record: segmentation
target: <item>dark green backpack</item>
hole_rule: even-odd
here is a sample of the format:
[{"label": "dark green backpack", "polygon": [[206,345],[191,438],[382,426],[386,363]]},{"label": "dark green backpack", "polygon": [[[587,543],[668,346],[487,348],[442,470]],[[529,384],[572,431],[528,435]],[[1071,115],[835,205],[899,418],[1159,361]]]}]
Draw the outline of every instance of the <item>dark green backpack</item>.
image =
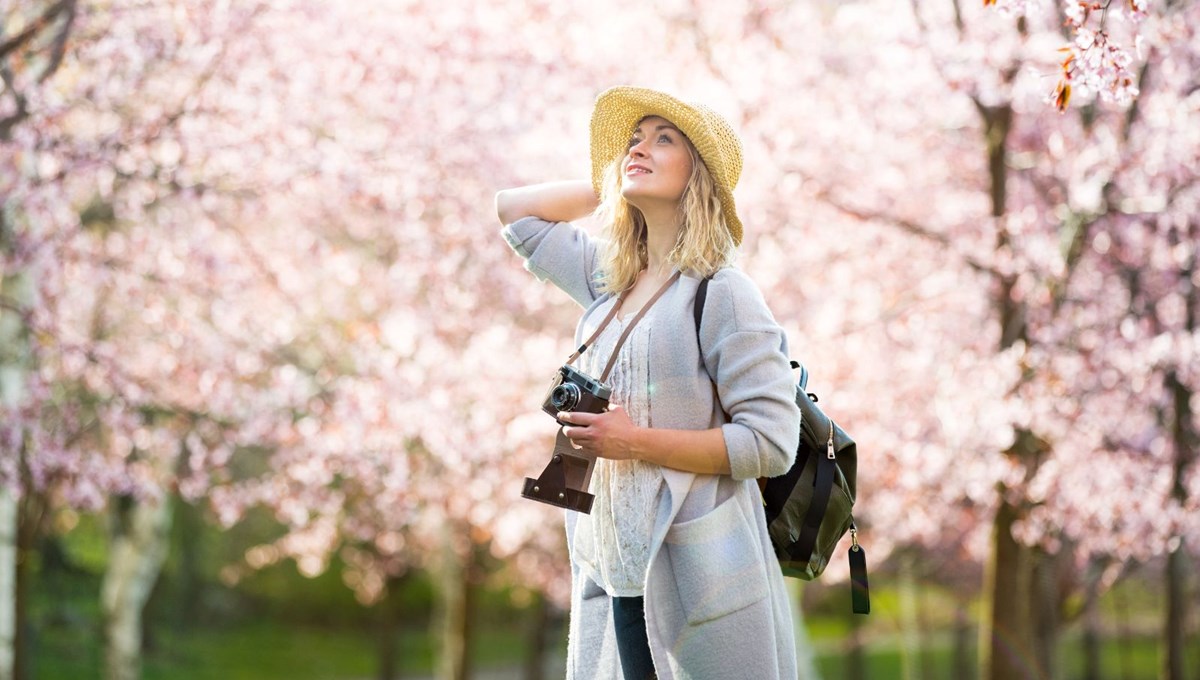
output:
[{"label": "dark green backpack", "polygon": [[[848,554],[851,570],[853,612],[869,614],[869,595],[864,551],[858,543],[852,511],[856,496],[857,449],[855,441],[818,407],[816,395],[806,392],[808,372],[799,362],[791,361],[792,368],[801,370],[795,397],[802,414],[802,425],[794,465],[782,476],[758,479],[763,496],[768,532],[775,552],[784,575],[809,580],[817,578],[825,569],[837,544],[849,529],[853,543]],[[709,278],[701,279],[694,303],[695,325],[699,333]]]}]

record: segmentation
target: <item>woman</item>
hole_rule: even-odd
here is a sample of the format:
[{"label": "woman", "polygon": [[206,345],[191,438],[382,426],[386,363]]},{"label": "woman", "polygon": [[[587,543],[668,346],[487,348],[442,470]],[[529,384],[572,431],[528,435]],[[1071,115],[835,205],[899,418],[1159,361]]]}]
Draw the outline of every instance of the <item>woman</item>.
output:
[{"label": "woman", "polygon": [[[586,309],[576,330],[576,347],[611,317],[577,368],[598,380],[616,347],[609,411],[599,414],[575,412],[559,414],[572,445],[597,458],[589,490],[597,496],[591,514],[565,513],[573,583],[566,677],[581,680],[595,678],[794,679],[797,675],[791,616],[781,573],[771,549],[756,477],[782,475],[792,464],[800,425],[785,337],[752,280],[731,265],[743,233],[732,195],[742,167],[741,144],[730,125],[712,110],[645,88],[617,87],[599,95],[591,119],[592,180],[557,182],[501,191],[495,199],[504,237],[538,279],[554,283]],[[606,228],[600,240],[569,223],[595,210]],[[700,278],[711,277],[700,332],[695,328],[693,305]],[[628,328],[648,302],[644,317]]]}]

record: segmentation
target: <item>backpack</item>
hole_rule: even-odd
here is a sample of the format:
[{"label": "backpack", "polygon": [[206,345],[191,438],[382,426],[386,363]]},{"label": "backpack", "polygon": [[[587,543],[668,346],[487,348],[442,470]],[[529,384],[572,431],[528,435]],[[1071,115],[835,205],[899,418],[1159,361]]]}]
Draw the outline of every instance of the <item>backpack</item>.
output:
[{"label": "backpack", "polygon": [[[857,528],[851,515],[856,496],[857,449],[855,441],[817,406],[817,395],[806,392],[808,371],[801,363],[792,360],[791,367],[800,370],[795,397],[802,414],[802,423],[795,462],[785,475],[758,480],[763,499],[768,531],[774,551],[784,575],[809,580],[817,578],[824,570],[837,544],[846,532],[850,531],[852,544],[848,554],[851,571],[852,606],[855,613],[869,614],[869,594],[864,551],[857,541]],[[698,340],[709,278],[702,278],[694,301],[694,314]]]}]

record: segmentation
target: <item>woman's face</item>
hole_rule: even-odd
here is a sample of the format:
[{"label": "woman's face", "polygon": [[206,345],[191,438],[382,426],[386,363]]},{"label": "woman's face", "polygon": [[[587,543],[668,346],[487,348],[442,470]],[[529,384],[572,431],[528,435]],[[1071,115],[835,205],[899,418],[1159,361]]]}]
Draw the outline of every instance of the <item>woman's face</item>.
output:
[{"label": "woman's face", "polygon": [[688,148],[689,143],[678,129],[666,119],[656,116],[648,116],[641,121],[631,137],[626,155],[621,165],[622,177],[621,193],[628,202],[642,209],[655,202],[679,202],[688,183],[692,170],[693,160]]}]

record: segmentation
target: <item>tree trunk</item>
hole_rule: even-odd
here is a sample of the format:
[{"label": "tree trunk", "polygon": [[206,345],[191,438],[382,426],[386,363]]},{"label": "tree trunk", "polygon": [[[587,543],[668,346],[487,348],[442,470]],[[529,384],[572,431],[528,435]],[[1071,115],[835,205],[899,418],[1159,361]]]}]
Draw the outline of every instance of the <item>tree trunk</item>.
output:
[{"label": "tree trunk", "polygon": [[472,618],[474,599],[473,570],[473,548],[469,546],[462,550],[456,548],[453,543],[456,532],[448,529],[442,551],[442,558],[439,571],[439,601],[438,614],[435,618],[435,637],[439,645],[436,677],[440,680],[466,680],[470,675],[470,652],[473,631]]},{"label": "tree trunk", "polygon": [[395,680],[401,676],[400,663],[400,640],[402,633],[402,622],[401,591],[405,579],[400,576],[389,576],[386,583],[386,590],[383,600],[379,603],[378,622],[380,647],[379,680]]},{"label": "tree trunk", "polygon": [[1166,612],[1164,624],[1164,641],[1165,648],[1160,656],[1162,663],[1160,674],[1161,680],[1185,680],[1185,658],[1186,646],[1185,623],[1187,615],[1186,604],[1188,597],[1187,579],[1188,571],[1186,563],[1187,558],[1184,541],[1180,538],[1178,544],[1168,555],[1166,570]]},{"label": "tree trunk", "polygon": [[802,680],[819,680],[820,676],[815,663],[815,651],[808,635],[801,604],[801,599],[804,583],[797,579],[788,579],[793,622],[793,633],[797,656],[797,663],[798,677]]},{"label": "tree trunk", "polygon": [[1033,560],[1030,611],[1032,615],[1032,643],[1036,665],[1042,677],[1049,678],[1058,678],[1057,650],[1060,626],[1060,601],[1057,556],[1045,553],[1038,548],[1032,551]]},{"label": "tree trunk", "polygon": [[201,617],[202,590],[204,586],[201,563],[204,544],[197,538],[203,535],[204,525],[200,510],[177,495],[174,500],[174,514],[173,525],[177,524],[176,539],[172,544],[172,549],[178,557],[178,568],[176,572],[177,585],[173,594],[177,608],[174,622],[176,630],[185,630],[193,626]]},{"label": "tree trunk", "polygon": [[930,613],[929,600],[929,589],[924,586],[924,577],[917,580],[917,620],[921,651],[919,658],[920,662],[921,676],[922,680],[938,680],[942,675],[938,670],[934,646],[930,641],[929,636],[933,630],[933,625],[929,617]]},{"label": "tree trunk", "polygon": [[14,680],[27,680],[37,675],[33,666],[35,646],[34,631],[28,620],[30,590],[33,579],[32,569],[39,557],[39,539],[43,533],[43,527],[47,512],[47,501],[44,495],[26,492],[18,506],[18,533],[16,549],[15,582],[15,600],[14,617],[16,622],[14,644],[15,655],[13,671]]},{"label": "tree trunk", "polygon": [[1135,668],[1133,658],[1133,649],[1134,635],[1132,630],[1128,598],[1124,590],[1118,589],[1113,592],[1114,605],[1116,609],[1117,623],[1117,638],[1119,665],[1122,680],[1133,680]]},{"label": "tree trunk", "polygon": [[1099,603],[1099,593],[1100,567],[1093,561],[1090,565],[1086,576],[1084,601],[1082,614],[1083,622],[1083,630],[1081,639],[1084,670],[1083,680],[1101,680],[1101,660],[1100,653],[1102,636]]},{"label": "tree trunk", "polygon": [[13,680],[15,667],[16,609],[16,567],[17,499],[7,485],[0,485],[0,680]]},{"label": "tree trunk", "polygon": [[525,680],[544,680],[548,641],[549,624],[550,620],[549,611],[549,604],[541,593],[535,592],[530,610],[530,618],[528,626],[528,644],[526,652],[524,674]]},{"label": "tree trunk", "polygon": [[[0,406],[9,409],[19,409],[25,398],[29,372],[32,368],[28,329],[22,315],[32,307],[36,295],[32,275],[24,269],[0,276],[0,297],[4,304],[0,306]],[[20,650],[17,646],[17,632],[22,625],[17,602],[17,573],[19,526],[19,497],[8,484],[0,484],[0,680],[14,680]],[[14,438],[16,450],[0,450],[0,457],[16,462],[15,471],[19,471],[24,453],[25,437],[23,431]],[[7,249],[8,231],[7,215],[0,206],[0,248]],[[0,439],[0,449],[6,445]]]},{"label": "tree trunk", "polygon": [[863,624],[863,616],[851,613],[850,620],[849,648],[846,653],[846,672],[843,680],[867,680],[868,676],[866,671],[865,650],[865,643],[862,632]]},{"label": "tree trunk", "polygon": [[971,630],[969,613],[965,604],[960,602],[956,608],[955,618],[953,651],[951,677],[957,679],[963,679],[972,677],[974,665],[971,660]]},{"label": "tree trunk", "polygon": [[141,501],[126,496],[113,499],[109,558],[102,585],[101,596],[104,617],[106,680],[139,680],[143,628],[142,617],[144,606],[160,573],[168,551],[172,504],[165,497],[157,502]]},{"label": "tree trunk", "polygon": [[[1188,591],[1185,543],[1182,536],[1177,536],[1170,544],[1165,574],[1167,597],[1165,612],[1163,641],[1165,649],[1160,655],[1162,666],[1160,673],[1161,680],[1182,680],[1185,676],[1185,653]],[[1174,454],[1171,497],[1181,505],[1185,505],[1188,493],[1185,482],[1188,469],[1196,459],[1200,437],[1195,430],[1192,408],[1193,391],[1180,380],[1175,370],[1166,375],[1166,387],[1170,390],[1173,404],[1170,430],[1172,435]],[[1195,307],[1200,306],[1196,286],[1191,286],[1187,296],[1189,308],[1186,326],[1189,331],[1196,331],[1197,324]],[[1189,281],[1195,277],[1195,262],[1182,273],[1189,274]]]},{"label": "tree trunk", "polygon": [[919,625],[917,588],[914,573],[915,569],[913,556],[905,553],[900,562],[899,603],[901,646],[902,679],[907,680],[917,680],[922,677],[920,662],[922,643]]},{"label": "tree trunk", "polygon": [[1012,536],[1012,528],[1019,516],[1018,509],[1003,499],[1001,500],[994,521],[992,539],[992,557],[986,566],[985,583],[986,609],[980,632],[980,655],[981,677],[987,680],[1017,680],[1040,677],[1032,665],[1033,659],[1029,639],[1030,623],[1028,609],[1030,585],[1029,550],[1017,542]]}]

